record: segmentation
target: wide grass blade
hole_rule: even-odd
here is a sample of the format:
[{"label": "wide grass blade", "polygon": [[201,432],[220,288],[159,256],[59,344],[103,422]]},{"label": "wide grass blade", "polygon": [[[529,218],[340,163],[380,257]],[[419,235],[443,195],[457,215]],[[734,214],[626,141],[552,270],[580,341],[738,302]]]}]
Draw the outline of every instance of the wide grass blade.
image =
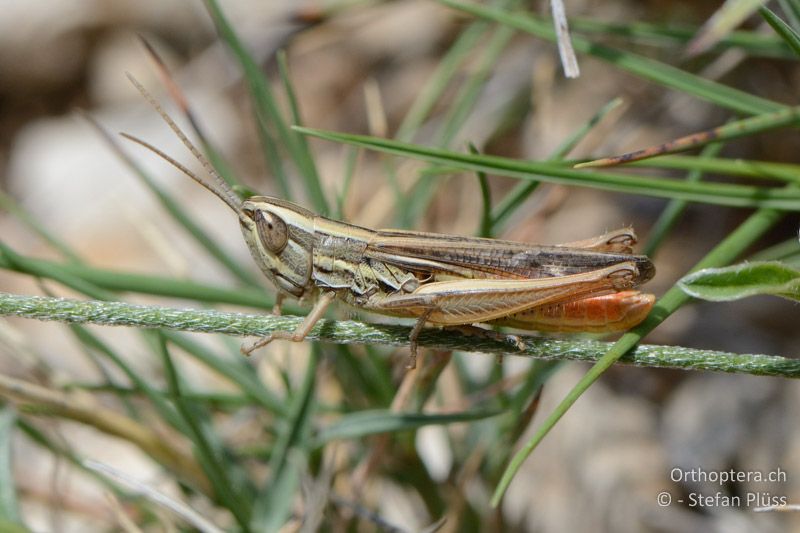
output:
[{"label": "wide grass blade", "polygon": [[501,26],[495,30],[489,40],[478,64],[475,69],[461,86],[452,105],[443,118],[441,128],[436,136],[436,145],[440,147],[447,147],[451,145],[467,119],[474,110],[475,104],[499,58],[508,45],[515,32],[509,28]]}]

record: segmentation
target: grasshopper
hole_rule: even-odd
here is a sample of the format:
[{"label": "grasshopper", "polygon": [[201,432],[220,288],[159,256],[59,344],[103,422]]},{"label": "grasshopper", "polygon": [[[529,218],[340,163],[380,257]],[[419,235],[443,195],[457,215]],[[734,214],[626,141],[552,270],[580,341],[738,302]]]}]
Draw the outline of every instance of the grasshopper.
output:
[{"label": "grasshopper", "polygon": [[[415,366],[418,336],[426,324],[472,328],[479,322],[532,330],[567,332],[621,332],[643,321],[655,301],[655,296],[632,290],[652,278],[656,268],[646,256],[631,254],[636,238],[632,228],[625,228],[590,239],[560,245],[544,246],[510,241],[401,230],[374,230],[320,216],[292,202],[268,196],[253,196],[243,202],[144,87],[129,74],[129,78],[214,180],[205,180],[147,142],[127,134],[121,135],[151,150],[217,196],[237,215],[244,238],[256,263],[278,290],[275,312],[280,313],[280,303],[285,296],[316,299],[313,308],[294,332],[274,332],[242,352],[248,353],[276,339],[302,341],[336,298],[358,308],[386,315],[416,319],[410,335],[409,369]],[[491,336],[493,331],[476,328]]]}]

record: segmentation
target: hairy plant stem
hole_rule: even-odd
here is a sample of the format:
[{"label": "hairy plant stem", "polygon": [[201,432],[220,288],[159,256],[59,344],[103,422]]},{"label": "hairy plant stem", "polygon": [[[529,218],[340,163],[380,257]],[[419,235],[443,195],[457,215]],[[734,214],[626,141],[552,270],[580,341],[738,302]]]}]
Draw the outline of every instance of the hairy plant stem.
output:
[{"label": "hairy plant stem", "polygon": [[[181,309],[136,305],[120,302],[89,301],[0,293],[0,315],[75,323],[152,328],[164,327],[178,330],[246,336],[263,336],[275,331],[292,331],[304,318],[292,316],[255,315],[208,310]],[[628,353],[618,361],[639,366],[704,370],[790,377],[800,377],[800,361],[777,356],[732,353],[672,346],[643,345]],[[526,349],[521,351],[511,345],[489,338],[468,335],[458,330],[429,328],[419,336],[419,345],[430,348],[554,359],[597,361],[609,348],[612,343],[580,339],[557,339],[523,336]],[[400,325],[373,324],[351,321],[321,320],[312,330],[307,339],[343,344],[374,344],[394,346],[407,346],[410,327]]]}]

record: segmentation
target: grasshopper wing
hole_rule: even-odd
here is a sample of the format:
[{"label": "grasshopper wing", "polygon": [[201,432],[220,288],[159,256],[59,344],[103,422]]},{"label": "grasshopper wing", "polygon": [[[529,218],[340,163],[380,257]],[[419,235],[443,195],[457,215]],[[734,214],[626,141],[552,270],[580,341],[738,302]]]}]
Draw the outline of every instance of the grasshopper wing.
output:
[{"label": "grasshopper wing", "polygon": [[[364,250],[364,256],[417,273],[434,281],[457,278],[476,279],[533,279],[565,276],[589,272],[626,262],[635,263],[637,273],[633,285],[639,285],[653,277],[655,270],[648,257],[621,252],[601,250],[629,249],[629,244],[616,245],[613,240],[621,238],[623,230],[593,239],[573,243],[579,247],[561,246],[544,246],[510,241],[398,230],[379,230]],[[630,232],[626,232],[630,244],[634,238]]]}]

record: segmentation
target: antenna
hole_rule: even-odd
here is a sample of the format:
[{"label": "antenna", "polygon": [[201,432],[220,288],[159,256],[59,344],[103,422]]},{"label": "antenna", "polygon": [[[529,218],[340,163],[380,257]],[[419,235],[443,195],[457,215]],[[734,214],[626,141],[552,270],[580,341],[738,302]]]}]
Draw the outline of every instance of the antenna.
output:
[{"label": "antenna", "polygon": [[241,202],[230,187],[201,152],[194,145],[166,112],[158,102],[129,72],[126,76],[148,102],[158,113],[185,146],[202,165],[208,174],[213,178],[213,182],[206,181],[191,171],[179,162],[151,144],[127,133],[121,133],[122,136],[150,150],[168,162],[189,177],[214,194],[222,200],[238,214],[241,214]]},{"label": "antenna", "polygon": [[217,196],[221,199],[239,215],[241,212],[240,205],[231,198],[221,193],[200,177],[173,158],[151,144],[139,138],[124,132],[120,132],[121,136],[138,144],[148,149],[169,163],[180,171]]}]

